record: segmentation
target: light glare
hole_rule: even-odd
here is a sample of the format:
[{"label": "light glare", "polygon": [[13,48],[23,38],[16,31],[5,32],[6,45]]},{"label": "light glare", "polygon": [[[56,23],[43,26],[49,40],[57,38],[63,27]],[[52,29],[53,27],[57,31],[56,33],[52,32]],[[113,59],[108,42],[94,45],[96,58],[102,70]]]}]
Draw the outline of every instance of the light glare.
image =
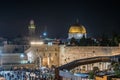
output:
[{"label": "light glare", "polygon": [[34,45],[41,45],[45,43],[43,42],[32,42],[29,44]]}]

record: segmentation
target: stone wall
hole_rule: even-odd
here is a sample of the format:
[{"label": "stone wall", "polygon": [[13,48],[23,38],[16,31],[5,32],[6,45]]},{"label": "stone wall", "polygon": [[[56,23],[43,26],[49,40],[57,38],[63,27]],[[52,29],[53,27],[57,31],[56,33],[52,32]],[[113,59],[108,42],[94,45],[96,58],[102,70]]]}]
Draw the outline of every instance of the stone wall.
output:
[{"label": "stone wall", "polygon": [[120,54],[120,47],[103,47],[89,46],[81,46],[83,47],[79,46],[69,46],[61,45],[60,48],[60,65],[62,65],[70,62],[74,60],[79,59],[87,58],[101,56],[109,56],[116,55]]},{"label": "stone wall", "polygon": [[[30,58],[31,60],[32,58],[34,62],[37,58],[38,57],[40,57],[42,60],[42,64],[43,66],[48,65],[50,66],[53,65],[59,66],[70,62],[74,60],[86,58],[101,56],[109,56],[116,55],[120,54],[120,47],[109,47],[93,46],[73,46],[57,45],[52,45],[50,46],[46,44],[42,44],[44,45],[35,46],[31,46],[26,52],[28,54],[30,53],[30,51],[32,55]],[[28,55],[28,59],[29,59],[29,55]]]}]

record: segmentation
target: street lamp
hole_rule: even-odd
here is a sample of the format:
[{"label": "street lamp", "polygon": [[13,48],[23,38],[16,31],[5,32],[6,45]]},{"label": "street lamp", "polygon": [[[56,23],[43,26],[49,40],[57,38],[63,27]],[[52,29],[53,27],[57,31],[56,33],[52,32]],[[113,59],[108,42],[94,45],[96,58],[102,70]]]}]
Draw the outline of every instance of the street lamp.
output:
[{"label": "street lamp", "polygon": [[24,58],[24,54],[21,54],[20,57],[23,58]]},{"label": "street lamp", "polygon": [[25,55],[24,54],[20,54],[21,64],[26,63],[25,59]]}]

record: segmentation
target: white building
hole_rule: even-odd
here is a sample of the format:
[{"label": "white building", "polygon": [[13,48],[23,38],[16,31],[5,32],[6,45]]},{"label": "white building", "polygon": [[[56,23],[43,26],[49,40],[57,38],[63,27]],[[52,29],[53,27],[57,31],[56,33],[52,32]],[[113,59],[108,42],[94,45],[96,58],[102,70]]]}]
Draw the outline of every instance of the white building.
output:
[{"label": "white building", "polygon": [[0,65],[4,65],[13,64],[18,64],[27,63],[27,57],[25,53],[24,52],[24,51],[27,47],[27,45],[2,45],[4,46],[0,46]]}]

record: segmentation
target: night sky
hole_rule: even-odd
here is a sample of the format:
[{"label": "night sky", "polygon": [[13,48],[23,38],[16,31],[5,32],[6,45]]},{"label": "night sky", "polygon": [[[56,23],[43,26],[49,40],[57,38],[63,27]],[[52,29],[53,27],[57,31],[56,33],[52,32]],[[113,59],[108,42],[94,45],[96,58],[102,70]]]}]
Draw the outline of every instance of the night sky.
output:
[{"label": "night sky", "polygon": [[50,0],[49,1],[41,0],[36,0],[38,1],[32,0],[34,1],[30,0],[4,0],[0,1],[0,36],[3,37],[7,37],[12,38],[19,35],[27,35],[28,33],[27,28],[31,19],[33,19],[37,28],[37,35],[41,35],[45,28],[46,27],[47,29],[48,37],[55,38],[67,38],[68,32],[69,29],[72,24],[76,23],[76,20],[79,19],[79,23],[83,25],[84,25],[87,30],[87,33],[89,37],[94,36],[98,36],[102,34],[106,34],[110,35],[114,32],[119,33],[120,35],[120,28],[119,30],[120,24],[120,4],[118,1],[120,0],[65,0],[58,0],[54,1]]}]

